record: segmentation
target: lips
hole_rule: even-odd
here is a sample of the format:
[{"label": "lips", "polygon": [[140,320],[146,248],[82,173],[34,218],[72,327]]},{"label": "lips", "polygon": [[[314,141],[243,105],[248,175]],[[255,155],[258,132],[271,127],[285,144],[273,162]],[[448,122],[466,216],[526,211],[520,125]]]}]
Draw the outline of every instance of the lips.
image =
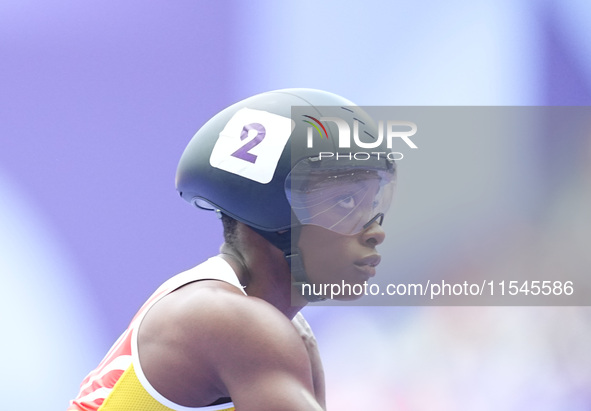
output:
[{"label": "lips", "polygon": [[377,254],[372,255],[354,262],[355,267],[370,277],[374,277],[376,272],[375,267],[381,262],[381,256]]}]

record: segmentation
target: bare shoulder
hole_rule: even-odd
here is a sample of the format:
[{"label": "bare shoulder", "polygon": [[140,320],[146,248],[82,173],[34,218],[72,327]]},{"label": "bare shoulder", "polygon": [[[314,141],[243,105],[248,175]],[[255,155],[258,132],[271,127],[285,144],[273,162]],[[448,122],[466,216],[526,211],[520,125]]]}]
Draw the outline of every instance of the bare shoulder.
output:
[{"label": "bare shoulder", "polygon": [[189,406],[203,406],[223,397],[240,397],[247,381],[257,377],[285,372],[312,391],[313,387],[307,350],[299,334],[287,317],[265,301],[244,295],[235,287],[226,283],[208,280],[189,284],[165,297],[148,312],[139,330],[139,351],[142,368],[149,381],[162,395],[179,404]]},{"label": "bare shoulder", "polygon": [[[153,320],[158,329],[167,328],[174,329],[174,333],[180,343],[185,336],[193,347],[195,341],[208,341],[215,340],[217,344],[212,349],[224,344],[226,337],[242,337],[244,342],[252,340],[264,345],[264,341],[271,342],[278,340],[285,343],[291,340],[299,343],[298,333],[288,318],[267,302],[258,298],[246,296],[235,287],[220,281],[208,280],[189,284],[185,286],[166,297],[151,310],[151,319],[146,318],[148,324]],[[148,325],[144,326],[148,330]]]}]

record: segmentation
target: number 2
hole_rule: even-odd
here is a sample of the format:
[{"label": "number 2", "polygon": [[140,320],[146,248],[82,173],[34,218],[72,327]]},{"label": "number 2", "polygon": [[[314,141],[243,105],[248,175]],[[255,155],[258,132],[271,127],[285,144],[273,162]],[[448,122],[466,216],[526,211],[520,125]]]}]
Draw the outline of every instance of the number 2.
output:
[{"label": "number 2", "polygon": [[257,155],[248,152],[253,148],[262,142],[266,135],[266,131],[263,125],[259,123],[252,123],[244,126],[240,135],[240,139],[243,140],[247,139],[250,130],[254,130],[257,131],[257,135],[252,139],[248,141],[244,144],[237,150],[231,154],[231,156],[247,161],[254,164],[257,159]]}]

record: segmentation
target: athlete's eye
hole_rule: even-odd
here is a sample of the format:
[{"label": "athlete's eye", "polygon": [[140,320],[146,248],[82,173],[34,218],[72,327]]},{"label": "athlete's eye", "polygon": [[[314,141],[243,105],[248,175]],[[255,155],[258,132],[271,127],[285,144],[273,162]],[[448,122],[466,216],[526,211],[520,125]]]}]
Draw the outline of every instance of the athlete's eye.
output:
[{"label": "athlete's eye", "polygon": [[344,196],[338,201],[338,205],[343,208],[348,209],[352,209],[356,206],[356,202],[353,196]]}]

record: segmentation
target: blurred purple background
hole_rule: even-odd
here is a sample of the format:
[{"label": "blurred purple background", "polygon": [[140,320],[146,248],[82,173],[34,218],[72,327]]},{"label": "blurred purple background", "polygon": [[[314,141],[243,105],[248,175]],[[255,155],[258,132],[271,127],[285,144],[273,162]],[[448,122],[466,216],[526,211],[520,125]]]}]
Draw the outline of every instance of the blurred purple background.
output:
[{"label": "blurred purple background", "polygon": [[[258,3],[130,0],[110,2],[6,0],[0,3],[0,277],[5,285],[0,310],[3,337],[0,358],[3,409],[65,409],[84,375],[96,364],[147,296],[164,280],[215,253],[221,241],[221,227],[215,216],[195,210],[179,198],[173,186],[176,164],[187,142],[204,121],[227,105],[258,92],[287,87],[313,87],[341,94],[361,105],[587,105],[591,103],[591,6],[582,1],[527,1],[439,2],[363,1],[346,7],[340,2]],[[304,310],[317,333],[325,358],[331,409],[476,410],[587,410],[591,405],[591,356],[582,348],[591,342],[588,309],[310,307]],[[566,194],[544,213],[557,221],[552,227],[564,227],[563,220],[589,227],[589,179],[590,139],[553,144],[556,134],[541,135],[531,162],[516,163],[507,173],[532,173],[531,167],[552,156],[554,166],[536,169],[536,178]],[[411,215],[402,223],[413,227],[413,239],[430,238],[426,253],[436,259],[446,235]],[[425,257],[410,255],[399,263],[405,267],[420,266]],[[551,197],[546,187],[535,199]]]}]

